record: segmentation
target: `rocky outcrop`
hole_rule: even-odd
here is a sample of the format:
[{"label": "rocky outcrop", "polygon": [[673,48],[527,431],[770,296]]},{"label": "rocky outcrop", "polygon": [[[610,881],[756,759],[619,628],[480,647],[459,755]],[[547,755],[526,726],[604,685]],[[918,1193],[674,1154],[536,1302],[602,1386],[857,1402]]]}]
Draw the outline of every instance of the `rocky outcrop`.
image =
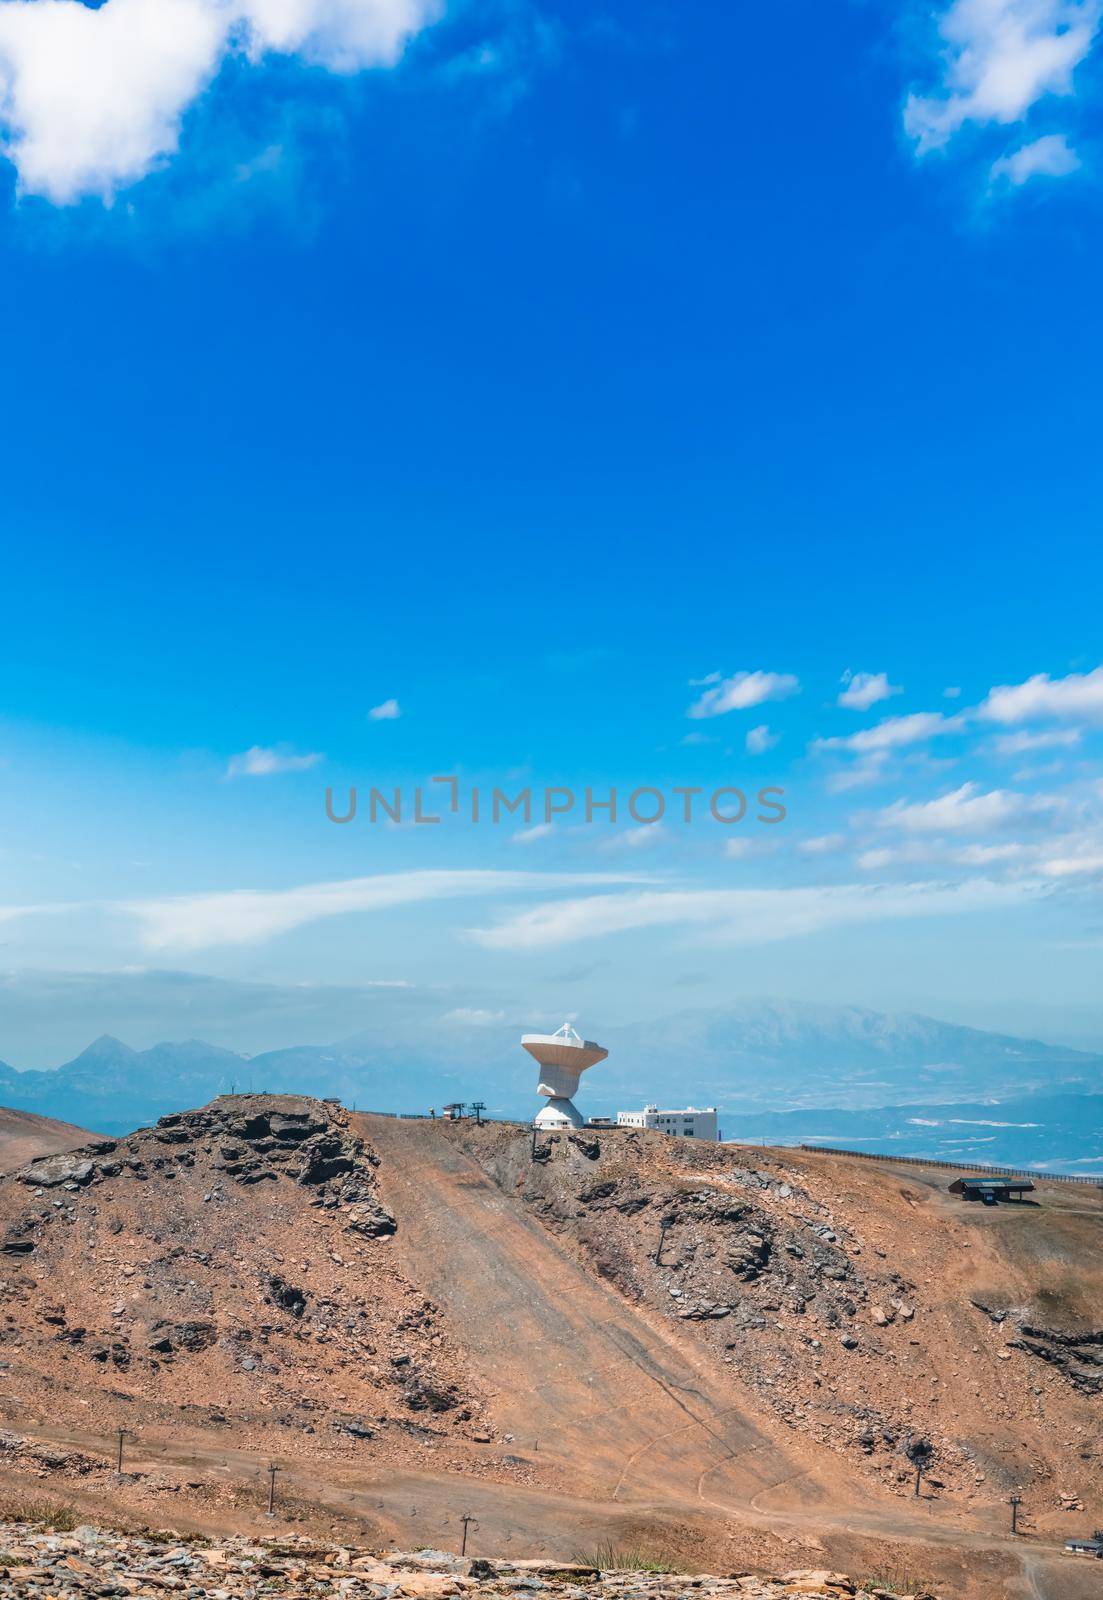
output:
[{"label": "rocky outcrop", "polygon": [[[375,1155],[347,1128],[343,1112],[329,1104],[298,1097],[224,1096],[199,1109],[164,1115],[152,1129],[143,1129],[121,1141],[96,1140],[76,1150],[31,1163],[16,1175],[19,1182],[39,1193],[60,1188],[71,1193],[118,1176],[146,1182],[152,1174],[172,1178],[180,1168],[193,1167],[198,1156],[207,1157],[214,1174],[244,1186],[284,1178],[318,1192],[319,1203],[354,1206],[348,1227],[377,1239],[395,1233],[396,1221],[374,1194]],[[7,1253],[21,1253],[26,1247],[19,1245]]]},{"label": "rocky outcrop", "polygon": [[1005,1327],[1006,1350],[1020,1350],[1052,1367],[1078,1392],[1088,1395],[1103,1394],[1103,1329],[1059,1330],[1032,1322],[1029,1311],[1023,1307],[999,1307],[974,1298],[973,1305],[996,1324]]},{"label": "rocky outcrop", "polygon": [[91,1181],[95,1170],[93,1161],[85,1158],[80,1151],[56,1155],[31,1163],[18,1174],[20,1181],[32,1187],[53,1188],[60,1185],[81,1187]]},{"label": "rocky outcrop", "polygon": [[438,1600],[469,1594],[510,1597],[536,1590],[574,1600],[676,1600],[690,1591],[699,1600],[784,1600],[818,1596],[828,1600],[936,1600],[924,1590],[907,1595],[857,1583],[844,1574],[822,1569],[798,1569],[776,1577],[753,1573],[687,1576],[680,1571],[613,1569],[604,1572],[583,1563],[548,1560],[489,1560],[434,1550],[379,1555],[369,1550],[301,1537],[186,1539],[168,1533],[149,1538],[83,1525],[68,1534],[18,1522],[3,1528],[6,1565],[0,1566],[0,1598],[23,1600],[30,1591],[69,1600],[90,1595],[156,1594],[173,1591],[191,1595],[216,1594],[223,1600],[252,1600],[258,1592],[363,1597],[391,1596],[398,1600]]}]

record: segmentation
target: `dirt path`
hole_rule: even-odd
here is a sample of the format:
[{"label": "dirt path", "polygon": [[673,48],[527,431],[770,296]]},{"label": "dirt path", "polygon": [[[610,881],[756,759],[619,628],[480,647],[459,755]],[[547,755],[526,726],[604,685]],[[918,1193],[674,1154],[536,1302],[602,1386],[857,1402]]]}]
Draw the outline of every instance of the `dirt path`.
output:
[{"label": "dirt path", "polygon": [[741,1409],[738,1395],[710,1373],[699,1355],[657,1332],[613,1290],[592,1278],[445,1136],[375,1118],[365,1132],[381,1155],[380,1182],[386,1200],[401,1220],[395,1247],[414,1280],[447,1309],[449,1322],[494,1397],[494,1413],[502,1431],[513,1434],[518,1452],[556,1466],[582,1491],[622,1503],[672,1497],[693,1500],[703,1471],[724,1482],[725,1492],[746,1500],[793,1475],[794,1463]]}]

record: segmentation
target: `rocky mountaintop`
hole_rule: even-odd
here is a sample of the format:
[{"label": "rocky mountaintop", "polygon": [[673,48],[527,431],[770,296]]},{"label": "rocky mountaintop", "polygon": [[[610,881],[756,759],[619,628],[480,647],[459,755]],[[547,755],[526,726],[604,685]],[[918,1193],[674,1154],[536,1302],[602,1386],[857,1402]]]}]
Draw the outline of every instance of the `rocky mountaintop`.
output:
[{"label": "rocky mountaintop", "polygon": [[352,1448],[375,1436],[376,1447],[408,1453],[407,1426],[419,1421],[461,1432],[476,1426],[482,1405],[443,1330],[438,1307],[390,1261],[388,1245],[397,1223],[378,1195],[375,1154],[338,1107],[302,1096],[225,1096],[198,1110],[172,1114],[122,1140],[100,1139],[32,1162],[0,1183],[0,1357],[6,1379],[0,1412],[19,1417],[27,1406],[69,1426],[112,1425],[122,1399],[133,1426],[174,1412],[218,1428],[233,1414],[246,1436],[272,1427],[326,1439],[327,1448]]}]

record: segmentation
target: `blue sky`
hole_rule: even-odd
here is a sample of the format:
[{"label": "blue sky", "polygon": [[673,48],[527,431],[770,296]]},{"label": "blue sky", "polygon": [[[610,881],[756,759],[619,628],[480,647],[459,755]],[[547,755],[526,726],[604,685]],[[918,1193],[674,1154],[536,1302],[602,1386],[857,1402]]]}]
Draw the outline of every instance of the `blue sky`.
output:
[{"label": "blue sky", "polygon": [[[4,689],[0,735],[0,968],[6,971],[0,1057],[42,1066],[106,1027],[140,1042],[195,1031],[246,1049],[349,1030],[399,983],[425,995],[431,1025],[619,1020],[760,993],[924,1009],[958,1020],[1103,1042],[1099,992],[1103,688],[1100,634],[1099,4],[1051,0],[966,0],[931,8],[783,3],[771,8],[338,0],[0,0],[3,336]],[[415,785],[445,772],[472,786],[783,786],[784,824],[581,825],[575,814],[534,835],[449,818],[437,828],[328,824],[324,788]],[[181,1004],[162,972],[189,973],[202,1000]],[[282,993],[279,1023],[264,1024],[250,995]]]}]

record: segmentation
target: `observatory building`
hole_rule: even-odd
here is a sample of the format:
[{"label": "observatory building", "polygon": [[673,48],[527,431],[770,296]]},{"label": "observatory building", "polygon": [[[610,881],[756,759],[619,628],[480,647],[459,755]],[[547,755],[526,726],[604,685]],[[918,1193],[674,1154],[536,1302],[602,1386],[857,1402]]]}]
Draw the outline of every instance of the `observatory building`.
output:
[{"label": "observatory building", "polygon": [[609,1051],[592,1041],[583,1040],[568,1022],[557,1031],[552,1034],[527,1034],[522,1037],[521,1046],[538,1062],[539,1072],[537,1092],[548,1099],[533,1121],[536,1127],[548,1129],[581,1128],[585,1122],[570,1098],[578,1091],[581,1073],[606,1058]]}]

